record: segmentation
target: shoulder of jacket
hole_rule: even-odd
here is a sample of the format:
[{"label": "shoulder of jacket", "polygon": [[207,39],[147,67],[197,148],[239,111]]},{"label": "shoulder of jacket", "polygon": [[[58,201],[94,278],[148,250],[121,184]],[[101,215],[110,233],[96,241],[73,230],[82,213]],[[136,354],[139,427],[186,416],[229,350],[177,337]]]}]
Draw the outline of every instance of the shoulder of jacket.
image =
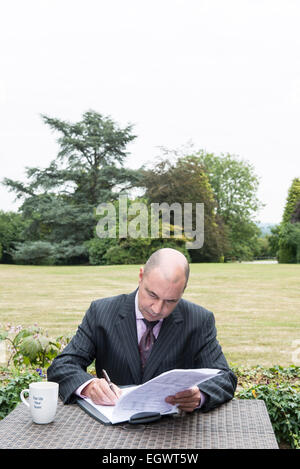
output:
[{"label": "shoulder of jacket", "polygon": [[185,299],[181,299],[178,305],[181,310],[182,311],[187,314],[199,315],[203,317],[207,317],[208,316],[213,315],[213,313],[204,307]]}]

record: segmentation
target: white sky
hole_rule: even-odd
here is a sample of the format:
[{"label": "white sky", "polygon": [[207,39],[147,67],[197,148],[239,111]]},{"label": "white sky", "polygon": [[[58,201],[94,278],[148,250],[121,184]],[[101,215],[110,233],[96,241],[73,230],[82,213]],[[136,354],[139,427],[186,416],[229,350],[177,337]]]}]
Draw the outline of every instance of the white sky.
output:
[{"label": "white sky", "polygon": [[[257,217],[261,222],[280,223],[288,189],[294,177],[300,177],[300,148],[299,133],[300,109],[300,0],[294,0],[20,0],[2,2],[0,10],[0,176],[24,180],[24,167],[29,166],[46,167],[57,154],[56,135],[43,123],[40,114],[76,122],[89,108],[110,117],[123,126],[131,122],[138,137],[128,148],[132,153],[126,164],[135,168],[161,154],[159,146],[175,149],[191,141],[196,149],[204,149],[209,152],[235,154],[252,163],[261,181],[259,193],[260,200],[267,205]],[[13,195],[0,185],[0,210],[17,210]]]}]

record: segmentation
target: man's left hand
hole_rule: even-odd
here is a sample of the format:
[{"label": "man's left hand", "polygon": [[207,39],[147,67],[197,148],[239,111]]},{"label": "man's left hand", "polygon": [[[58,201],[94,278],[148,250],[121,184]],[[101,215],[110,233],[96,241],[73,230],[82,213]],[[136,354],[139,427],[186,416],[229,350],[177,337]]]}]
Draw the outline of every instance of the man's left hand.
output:
[{"label": "man's left hand", "polygon": [[173,396],[168,396],[165,400],[169,403],[173,405],[177,404],[179,409],[185,412],[191,412],[199,406],[201,402],[201,396],[199,388],[196,385],[188,389],[177,393]]}]

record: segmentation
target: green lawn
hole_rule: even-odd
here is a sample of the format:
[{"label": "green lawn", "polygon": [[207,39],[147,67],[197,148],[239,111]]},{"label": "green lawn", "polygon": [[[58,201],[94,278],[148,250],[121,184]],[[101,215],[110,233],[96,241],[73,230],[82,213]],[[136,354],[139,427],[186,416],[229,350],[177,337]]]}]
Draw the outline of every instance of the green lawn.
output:
[{"label": "green lawn", "polygon": [[[201,305],[214,312],[218,331],[218,337],[228,361],[235,364],[271,366],[275,364],[286,366],[293,364],[293,353],[299,345],[300,335],[300,265],[254,264],[192,264],[190,280],[184,297]],[[36,323],[46,329],[52,337],[75,331],[91,301],[98,298],[133,291],[137,285],[139,266],[28,266],[0,265],[0,324],[31,325]]]}]

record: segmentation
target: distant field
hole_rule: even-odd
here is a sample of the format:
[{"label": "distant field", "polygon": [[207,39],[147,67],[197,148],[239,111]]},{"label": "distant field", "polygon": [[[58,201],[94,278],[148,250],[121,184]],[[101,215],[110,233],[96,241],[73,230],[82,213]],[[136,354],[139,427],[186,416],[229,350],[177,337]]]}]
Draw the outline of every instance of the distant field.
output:
[{"label": "distant field", "polygon": [[[275,364],[286,366],[292,364],[299,364],[300,353],[296,354],[296,348],[300,346],[300,265],[256,264],[192,264],[190,282],[183,297],[201,305],[214,312],[218,331],[218,338],[229,362],[236,364],[271,366]],[[20,266],[0,264],[0,324],[31,325],[36,323],[46,329],[52,337],[75,331],[91,301],[98,298],[133,291],[137,285],[139,266]],[[297,355],[298,363],[294,363]]]}]

